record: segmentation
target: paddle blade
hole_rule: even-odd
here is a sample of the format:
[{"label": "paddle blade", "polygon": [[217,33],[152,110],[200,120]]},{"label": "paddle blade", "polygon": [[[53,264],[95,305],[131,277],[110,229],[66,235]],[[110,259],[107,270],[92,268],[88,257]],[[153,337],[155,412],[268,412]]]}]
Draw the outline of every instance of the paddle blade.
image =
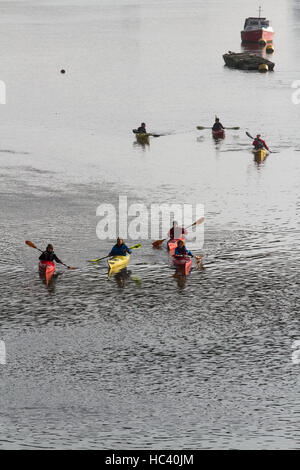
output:
[{"label": "paddle blade", "polygon": [[247,132],[245,132],[248,137],[252,139],[254,139],[249,132],[245,131]]},{"label": "paddle blade", "polygon": [[194,222],[192,226],[196,226],[204,222],[205,218],[203,217],[200,218],[196,221]]},{"label": "paddle blade", "polygon": [[196,127],[198,130],[202,130],[206,128],[203,126],[198,126]]},{"label": "paddle blade", "polygon": [[141,244],[137,244],[132,246],[131,245],[130,249],[138,249],[142,247],[142,245]]},{"label": "paddle blade", "polygon": [[69,270],[74,270],[79,269],[77,267],[69,266],[68,267]]},{"label": "paddle blade", "polygon": [[153,248],[157,249],[161,248],[162,243],[166,240],[164,239],[155,241],[152,243],[153,247]]},{"label": "paddle blade", "polygon": [[26,240],[25,243],[26,244],[31,247],[37,249],[36,245],[32,242],[28,240]]}]

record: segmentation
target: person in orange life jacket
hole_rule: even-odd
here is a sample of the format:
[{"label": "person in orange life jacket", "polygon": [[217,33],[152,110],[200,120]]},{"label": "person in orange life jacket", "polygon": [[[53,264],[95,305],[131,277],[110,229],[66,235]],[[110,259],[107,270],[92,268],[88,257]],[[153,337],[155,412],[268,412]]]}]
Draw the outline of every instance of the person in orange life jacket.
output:
[{"label": "person in orange life jacket", "polygon": [[52,244],[48,244],[46,250],[40,255],[39,260],[42,261],[47,261],[51,262],[56,261],[57,263],[64,264],[56,255],[54,252],[54,249]]},{"label": "person in orange life jacket", "polygon": [[175,256],[188,256],[186,255],[193,257],[193,255],[185,246],[183,241],[181,240],[179,240],[177,244],[177,248],[175,250]]},{"label": "person in orange life jacket", "polygon": [[221,130],[225,129],[221,123],[218,117],[217,119],[216,117],[215,122],[212,128],[215,131]]},{"label": "person in orange life jacket", "polygon": [[146,125],[145,123],[141,123],[141,125],[142,126],[138,127],[137,132],[140,133],[147,133],[146,129]]},{"label": "person in orange life jacket", "polygon": [[258,134],[253,142],[253,146],[254,146],[256,150],[264,148],[268,150],[269,150],[269,148],[266,143],[262,138],[261,140],[261,136],[262,135]]},{"label": "person in orange life jacket", "polygon": [[173,224],[168,234],[168,237],[169,235],[170,239],[174,239],[181,238],[183,235],[189,233],[183,227],[179,227],[177,221],[173,221]]},{"label": "person in orange life jacket", "polygon": [[117,245],[116,243],[109,254],[109,256],[126,256],[127,253],[132,253],[132,250],[129,248],[124,244],[124,240],[118,237],[117,240]]}]

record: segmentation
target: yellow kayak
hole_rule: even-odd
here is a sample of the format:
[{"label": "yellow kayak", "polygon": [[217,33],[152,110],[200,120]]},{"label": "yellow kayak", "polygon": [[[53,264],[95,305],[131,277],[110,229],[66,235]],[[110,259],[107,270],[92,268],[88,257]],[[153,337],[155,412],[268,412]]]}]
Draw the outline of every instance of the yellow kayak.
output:
[{"label": "yellow kayak", "polygon": [[147,133],[136,133],[136,139],[138,143],[145,144],[149,144],[149,134]]},{"label": "yellow kayak", "polygon": [[253,150],[254,156],[255,156],[255,160],[260,162],[264,160],[266,158],[267,154],[267,150],[263,148],[264,149],[259,149]]},{"label": "yellow kayak", "polygon": [[112,257],[112,258],[108,260],[109,272],[109,274],[114,273],[116,273],[127,266],[130,260],[130,255],[128,254],[125,256],[120,256],[122,255]]}]

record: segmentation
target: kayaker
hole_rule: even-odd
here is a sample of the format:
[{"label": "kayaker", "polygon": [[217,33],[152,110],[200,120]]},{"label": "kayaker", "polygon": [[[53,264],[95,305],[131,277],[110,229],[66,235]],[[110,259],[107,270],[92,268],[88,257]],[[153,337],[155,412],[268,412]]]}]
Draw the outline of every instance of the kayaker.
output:
[{"label": "kayaker", "polygon": [[147,133],[146,129],[146,125],[145,123],[141,123],[141,125],[139,128],[138,126],[137,133]]},{"label": "kayaker", "polygon": [[48,244],[46,250],[40,255],[39,260],[42,261],[47,261],[51,262],[56,261],[57,263],[64,264],[56,255],[54,252],[54,249],[52,244]]},{"label": "kayaker", "polygon": [[269,150],[269,148],[266,143],[262,138],[261,140],[261,136],[262,135],[258,134],[253,142],[253,146],[254,146],[256,150],[264,148],[267,150]]},{"label": "kayaker", "polygon": [[131,254],[132,252],[133,251],[124,244],[124,240],[118,237],[117,239],[117,243],[114,246],[109,254],[109,256],[126,256],[126,252],[127,253]]},{"label": "kayaker", "polygon": [[169,234],[170,239],[175,239],[180,238],[184,235],[188,233],[187,230],[182,227],[179,227],[177,221],[173,221],[173,224],[170,230],[168,236]]},{"label": "kayaker", "polygon": [[177,244],[177,248],[175,250],[175,256],[188,256],[193,257],[193,255],[185,246],[183,241],[181,240],[179,240]]},{"label": "kayaker", "polygon": [[220,118],[215,118],[215,122],[212,128],[212,130],[216,131],[220,130],[224,130],[225,129],[221,123],[219,119]]}]

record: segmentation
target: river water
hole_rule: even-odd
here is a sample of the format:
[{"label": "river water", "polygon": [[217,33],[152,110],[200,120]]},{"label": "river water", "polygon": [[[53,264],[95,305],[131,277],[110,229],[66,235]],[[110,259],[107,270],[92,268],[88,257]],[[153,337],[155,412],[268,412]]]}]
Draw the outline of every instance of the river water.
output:
[{"label": "river water", "polygon": [[[292,104],[293,82],[300,79],[300,3],[295,0],[264,0],[263,9],[275,29],[274,73],[262,74],[224,68],[222,53],[241,50],[240,33],[246,17],[256,15],[257,6],[246,1],[136,0],[95,1],[89,0],[26,1],[0,1],[1,79],[6,85],[6,105],[1,104],[0,185],[0,338],[5,344],[7,357],[1,356],[0,448],[245,449],[300,448],[300,418],[299,367],[295,346],[300,337],[298,264],[300,233],[298,224],[300,163],[299,105]],[[108,280],[106,262],[91,266],[87,259],[106,255],[113,242],[96,238],[97,208],[102,203],[117,204],[120,195],[148,206],[153,203],[203,204],[205,212],[204,245],[195,251],[204,254],[204,270],[193,269],[187,279],[175,278],[166,250],[153,251],[151,239],[137,240],[143,246],[133,254],[128,271]],[[27,238],[43,248],[50,241],[64,262],[80,268],[74,272],[58,266],[58,274],[48,288],[38,275],[38,253],[24,244]],[[274,152],[261,164],[255,163],[246,130],[253,134],[261,132]],[[209,130],[196,131],[196,125],[211,126],[216,113],[226,126],[240,126],[240,130],[227,131],[225,141],[215,142]],[[168,135],[150,139],[150,146],[137,145],[131,130],[145,120],[148,130]]]}]

